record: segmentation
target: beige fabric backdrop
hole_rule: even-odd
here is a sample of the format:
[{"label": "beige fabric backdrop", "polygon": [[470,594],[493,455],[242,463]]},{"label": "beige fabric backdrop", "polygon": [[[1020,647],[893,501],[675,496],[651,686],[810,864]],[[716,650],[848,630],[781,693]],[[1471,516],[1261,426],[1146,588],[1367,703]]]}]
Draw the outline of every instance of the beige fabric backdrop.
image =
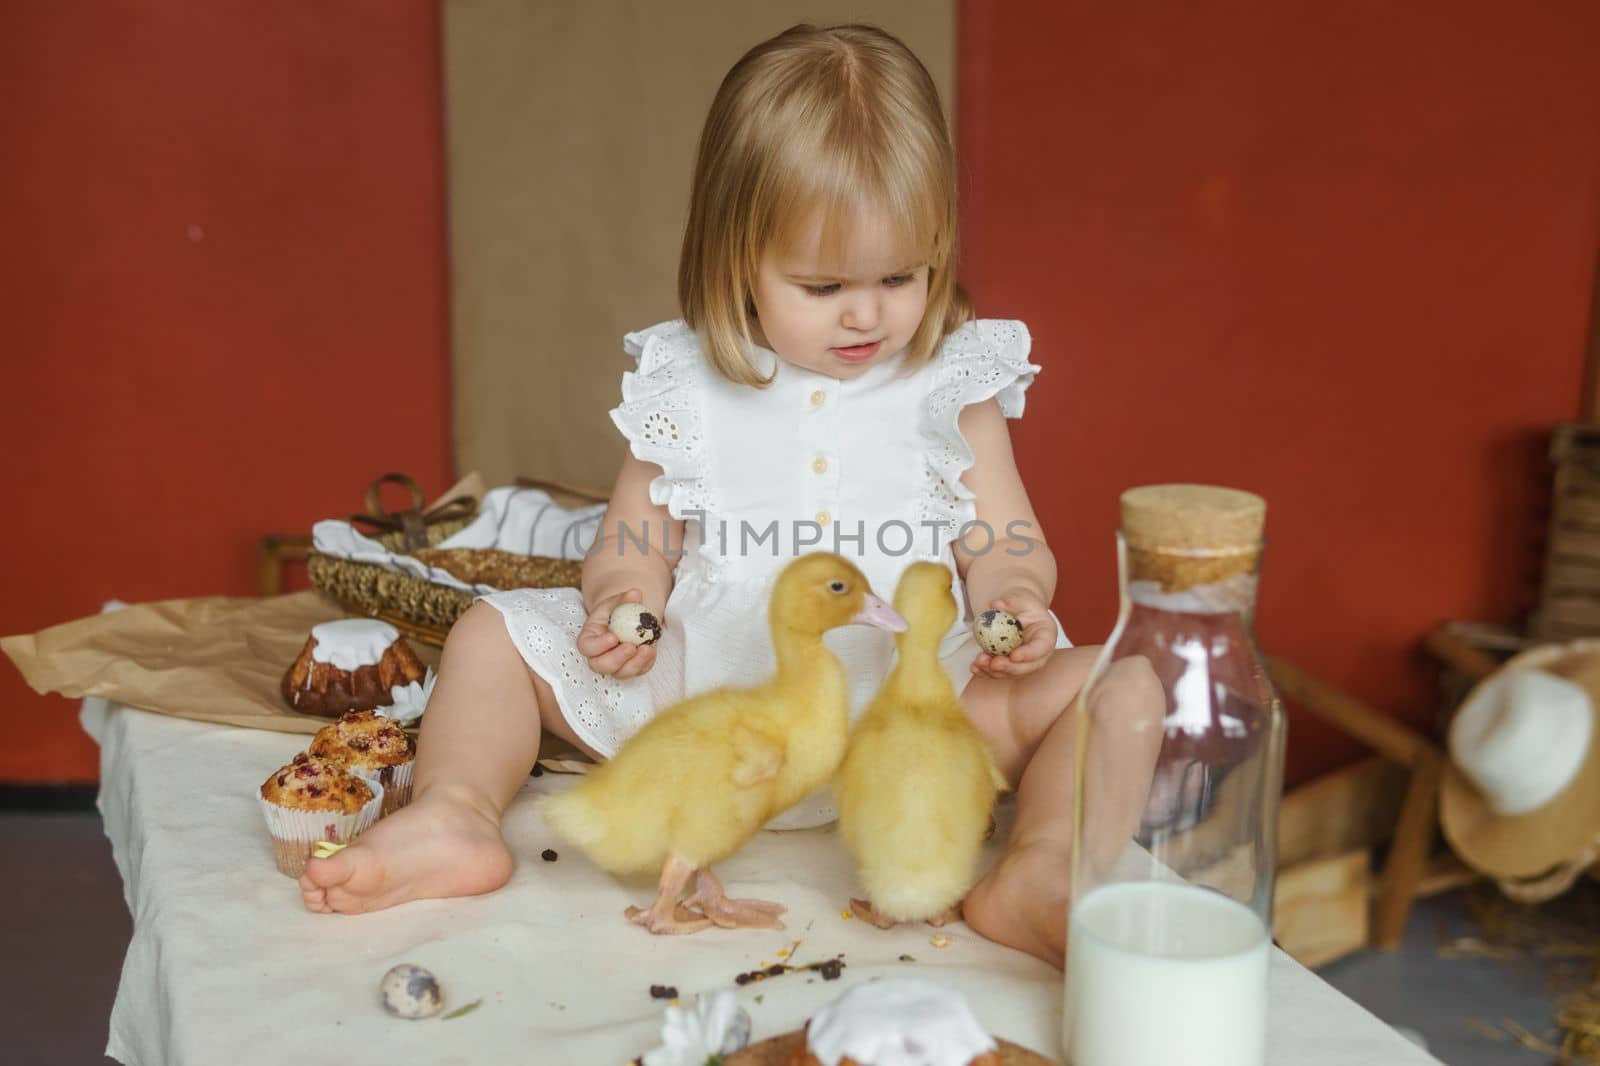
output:
[{"label": "beige fabric backdrop", "polygon": [[794,23],[872,22],[900,36],[927,64],[951,107],[955,21],[954,0],[855,0],[851,2],[594,0],[448,0],[442,5],[451,232],[455,440],[458,471],[481,470],[494,485],[521,473],[609,487],[625,448],[606,413],[618,400],[620,376],[632,363],[621,351],[622,334],[676,316],[675,271],[696,139],[714,91],[729,66],[752,44]]}]

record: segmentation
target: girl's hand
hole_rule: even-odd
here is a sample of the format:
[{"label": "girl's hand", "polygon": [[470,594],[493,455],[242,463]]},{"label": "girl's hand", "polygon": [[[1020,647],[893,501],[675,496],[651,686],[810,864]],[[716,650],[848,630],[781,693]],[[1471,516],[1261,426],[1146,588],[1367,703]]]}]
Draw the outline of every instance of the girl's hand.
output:
[{"label": "girl's hand", "polygon": [[580,630],[577,640],[577,648],[586,658],[590,667],[598,674],[624,679],[640,676],[649,670],[655,661],[656,651],[654,645],[635,645],[621,641],[609,629],[611,614],[620,603],[627,602],[641,603],[643,598],[640,588],[631,588],[597,603]]},{"label": "girl's hand", "polygon": [[1018,678],[1034,672],[1042,666],[1056,647],[1057,626],[1045,603],[1033,592],[1021,590],[993,600],[986,609],[1006,610],[1016,617],[1023,627],[1023,643],[1006,655],[996,656],[980,650],[972,663],[971,670],[974,675],[993,678]]}]

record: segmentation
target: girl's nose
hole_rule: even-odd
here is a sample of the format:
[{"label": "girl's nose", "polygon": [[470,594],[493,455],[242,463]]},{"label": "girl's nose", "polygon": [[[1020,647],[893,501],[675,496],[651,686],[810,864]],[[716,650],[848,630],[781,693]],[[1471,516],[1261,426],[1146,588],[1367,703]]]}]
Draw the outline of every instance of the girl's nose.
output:
[{"label": "girl's nose", "polygon": [[845,328],[858,331],[867,331],[876,327],[879,316],[879,310],[877,293],[869,291],[861,291],[850,294],[842,314],[842,323]]}]

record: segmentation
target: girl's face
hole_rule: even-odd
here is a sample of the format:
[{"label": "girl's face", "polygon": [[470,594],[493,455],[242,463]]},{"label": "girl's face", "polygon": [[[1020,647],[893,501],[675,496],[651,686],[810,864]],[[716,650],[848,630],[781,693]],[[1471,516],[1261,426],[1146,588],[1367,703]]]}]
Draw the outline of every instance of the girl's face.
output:
[{"label": "girl's face", "polygon": [[760,263],[753,287],[757,316],[755,339],[788,363],[838,379],[854,378],[905,348],[920,325],[927,305],[928,267],[924,261],[908,261],[886,219],[871,213],[863,213],[862,224],[853,232],[841,264],[824,264],[820,249],[822,230],[820,217],[801,230],[789,249],[768,251]]}]

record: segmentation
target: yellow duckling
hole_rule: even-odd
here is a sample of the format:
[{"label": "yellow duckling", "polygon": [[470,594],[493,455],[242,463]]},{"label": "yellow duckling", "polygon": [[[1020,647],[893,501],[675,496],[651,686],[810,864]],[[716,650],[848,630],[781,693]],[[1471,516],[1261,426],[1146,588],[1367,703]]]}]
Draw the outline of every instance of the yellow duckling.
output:
[{"label": "yellow duckling", "polygon": [[[694,933],[709,926],[779,928],[784,907],[760,900],[729,900],[709,867],[736,851],[774,817],[827,782],[843,757],[849,726],[848,681],[841,663],[822,641],[826,630],[858,622],[900,632],[906,621],[870,591],[867,580],[853,564],[833,553],[812,553],[789,563],[777,576],[770,599],[769,622],[777,665],[776,675],[760,686],[717,688],[692,696],[660,712],[625,743],[616,755],[569,790],[544,802],[544,816],[554,830],[607,870],[621,875],[660,869],[657,897],[649,908],[629,907],[627,917],[655,933]],[[680,897],[692,876],[694,892],[680,904]]]},{"label": "yellow duckling", "polygon": [[855,914],[888,929],[899,922],[926,920],[937,926],[957,916],[956,906],[976,880],[980,855],[998,792],[1009,787],[938,659],[940,641],[958,618],[949,569],[940,563],[916,562],[904,571],[895,594],[895,609],[907,619],[909,628],[897,636],[898,661],[855,726],[835,781],[841,835],[857,861],[868,900],[851,900]]}]

